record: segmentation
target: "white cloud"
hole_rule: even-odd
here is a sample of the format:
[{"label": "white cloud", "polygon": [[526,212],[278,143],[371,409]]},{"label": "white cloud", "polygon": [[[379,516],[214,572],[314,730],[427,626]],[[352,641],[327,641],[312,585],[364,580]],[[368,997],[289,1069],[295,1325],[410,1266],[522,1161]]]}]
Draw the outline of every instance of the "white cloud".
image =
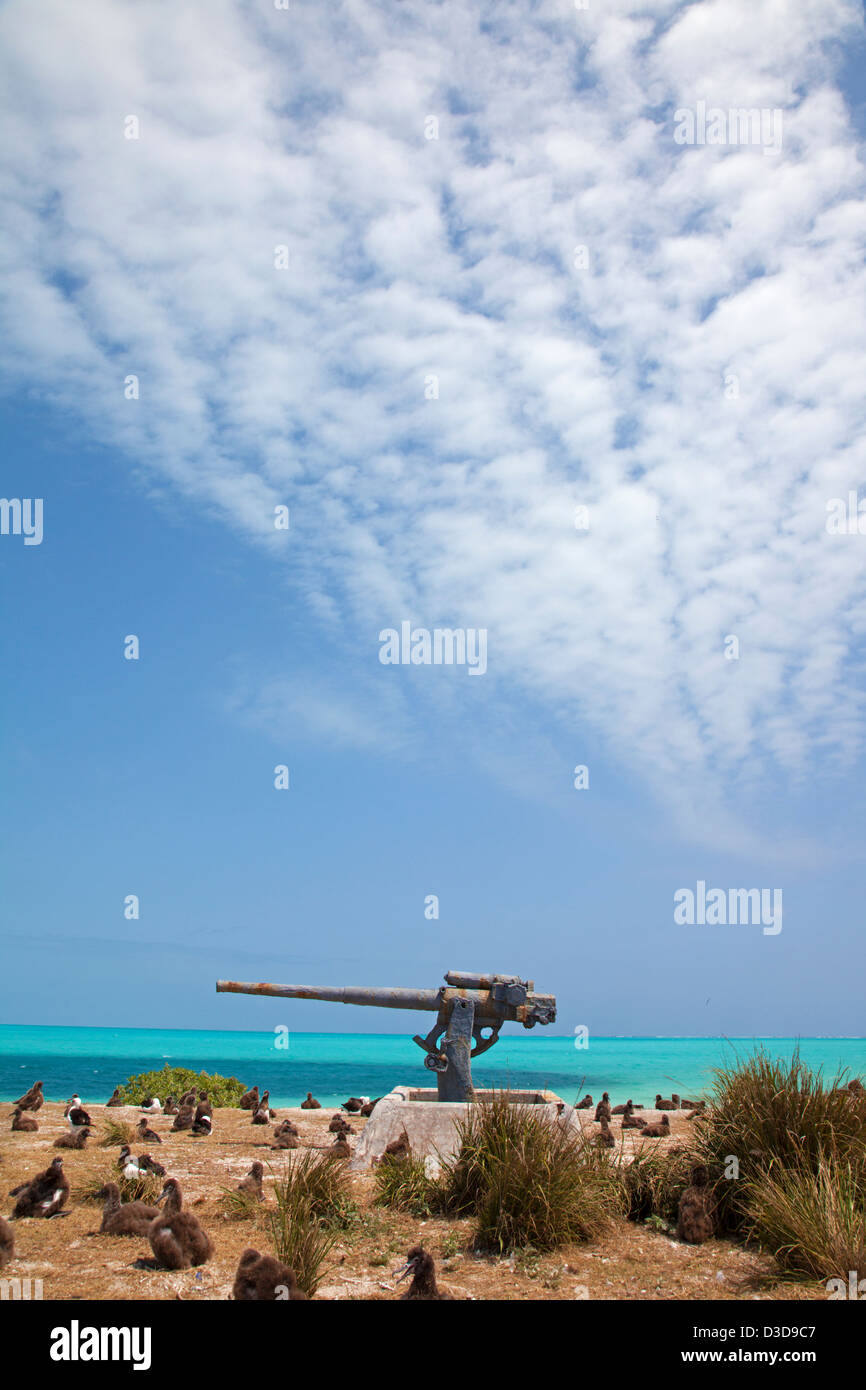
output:
[{"label": "white cloud", "polygon": [[[311,603],[311,621],[371,632],[410,613],[420,622],[488,626],[497,693],[525,690],[562,718],[594,723],[615,751],[658,783],[699,786],[709,768],[752,779],[762,767],[792,778],[811,749],[831,759],[863,744],[856,661],[864,629],[864,541],[825,534],[825,501],[863,483],[864,213],[862,163],[831,65],[835,46],[860,34],[859,6],[835,0],[814,7],[741,0],[677,7],[666,0],[576,10],[562,0],[526,7],[294,3],[289,12],[229,5],[42,5],[17,2],[0,12],[7,128],[17,135],[3,189],[13,202],[3,259],[14,278],[2,348],[7,373],[80,412],[90,428],[249,536],[268,541],[274,504],[293,507],[293,559]],[[719,106],[785,107],[782,152],[675,145],[673,110],[700,100]],[[322,696],[330,729],[366,744],[377,723]],[[262,709],[297,708],[298,692],[273,686],[261,694]],[[122,400],[125,373],[141,376],[141,401]],[[590,506],[590,534],[574,532],[576,504]],[[739,635],[741,661],[724,662],[725,634]],[[123,139],[123,118],[139,114],[141,139]],[[274,269],[276,245],[290,246],[290,270]],[[577,244],[589,247],[589,269],[573,268]],[[427,375],[439,377],[439,400],[424,399]],[[427,116],[438,116],[439,140],[425,139]]]}]

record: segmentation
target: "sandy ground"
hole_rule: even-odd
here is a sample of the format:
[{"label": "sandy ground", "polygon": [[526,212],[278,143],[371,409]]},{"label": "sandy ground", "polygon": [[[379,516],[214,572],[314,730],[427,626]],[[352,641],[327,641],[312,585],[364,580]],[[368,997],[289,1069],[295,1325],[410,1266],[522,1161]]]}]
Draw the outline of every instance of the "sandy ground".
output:
[{"label": "sandy ground", "polygon": [[[170,1134],[171,1117],[147,1120],[163,1140],[162,1145],[132,1143],[133,1154],[149,1150],[181,1184],[185,1203],[195,1213],[214,1242],[215,1256],[200,1269],[175,1272],[136,1267],[136,1261],[152,1256],[146,1239],[100,1236],[101,1204],[81,1200],[76,1191],[98,1174],[110,1178],[119,1149],[98,1147],[104,1117],[137,1123],[141,1112],[134,1108],[108,1110],[87,1104],[95,1129],[85,1151],[54,1150],[53,1141],[68,1128],[61,1105],[48,1103],[37,1113],[38,1133],[10,1133],[11,1105],[0,1103],[0,1211],[9,1216],[14,1204],[8,1190],[45,1168],[60,1151],[72,1190],[64,1217],[14,1222],[16,1253],[2,1277],[41,1280],[44,1299],[228,1299],[240,1253],[248,1246],[270,1249],[260,1220],[233,1220],[225,1215],[220,1202],[225,1188],[235,1188],[256,1157],[265,1164],[266,1206],[273,1207],[270,1184],[293,1154],[271,1151],[272,1127],[252,1126],[248,1112],[216,1110],[212,1137],[198,1139],[186,1133]],[[791,1284],[776,1279],[773,1260],[719,1239],[691,1248],[647,1226],[621,1221],[596,1244],[565,1248],[551,1255],[501,1259],[473,1253],[470,1222],[418,1218],[372,1206],[372,1177],[364,1172],[351,1178],[361,1214],[337,1242],[317,1297],[331,1299],[399,1298],[393,1275],[412,1245],[421,1242],[435,1255],[440,1280],[457,1296],[479,1299],[826,1299],[824,1284]],[[304,1146],[329,1147],[333,1137],[326,1131],[334,1110],[310,1111],[281,1109],[278,1118],[290,1117],[298,1126]],[[683,1115],[673,1116],[671,1141],[642,1141],[627,1131],[627,1145],[674,1142],[692,1130]],[[349,1117],[357,1135],[366,1122]]]}]

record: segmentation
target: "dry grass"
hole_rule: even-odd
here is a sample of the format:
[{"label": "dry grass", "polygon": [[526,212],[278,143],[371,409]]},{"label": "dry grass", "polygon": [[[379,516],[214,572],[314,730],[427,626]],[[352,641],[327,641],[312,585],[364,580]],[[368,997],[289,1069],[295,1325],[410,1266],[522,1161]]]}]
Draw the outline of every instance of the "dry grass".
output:
[{"label": "dry grass", "polygon": [[634,1154],[631,1161],[621,1163],[620,1175],[625,1197],[627,1216],[634,1221],[644,1221],[653,1216],[670,1223],[676,1220],[680,1195],[689,1184],[695,1160],[692,1151],[678,1144],[662,1149],[642,1149]]},{"label": "dry grass", "polygon": [[347,1160],[332,1156],[329,1151],[307,1149],[294,1151],[280,1173],[275,1174],[274,1193],[278,1201],[290,1208],[296,1202],[308,1202],[311,1216],[334,1226],[342,1226],[348,1224],[356,1210]]},{"label": "dry grass", "polygon": [[135,1131],[132,1125],[124,1121],[107,1118],[103,1122],[103,1132],[99,1142],[99,1147],[104,1148],[116,1146],[121,1147],[125,1145],[131,1146],[135,1137]]},{"label": "dry grass", "polygon": [[409,1212],[419,1217],[430,1215],[435,1206],[436,1190],[427,1175],[424,1161],[410,1154],[404,1157],[384,1154],[373,1174],[375,1194],[374,1201],[376,1205]]},{"label": "dry grass", "polygon": [[224,1188],[220,1201],[220,1209],[226,1220],[239,1221],[260,1222],[263,1214],[263,1204],[251,1193],[234,1188]]},{"label": "dry grass", "polygon": [[816,1163],[802,1160],[787,1169],[777,1168],[759,1175],[747,1184],[746,1195],[750,1233],[773,1252],[781,1267],[794,1273],[820,1279],[842,1278],[847,1283],[849,1271],[866,1270],[866,1207],[863,1169],[847,1161],[833,1161],[821,1156]]},{"label": "dry grass", "polygon": [[78,1200],[86,1202],[102,1202],[103,1198],[99,1195],[102,1187],[110,1181],[117,1184],[122,1202],[140,1201],[153,1206],[162,1191],[164,1181],[150,1172],[139,1178],[128,1178],[115,1167],[107,1167],[92,1174],[73,1189],[73,1195]]}]

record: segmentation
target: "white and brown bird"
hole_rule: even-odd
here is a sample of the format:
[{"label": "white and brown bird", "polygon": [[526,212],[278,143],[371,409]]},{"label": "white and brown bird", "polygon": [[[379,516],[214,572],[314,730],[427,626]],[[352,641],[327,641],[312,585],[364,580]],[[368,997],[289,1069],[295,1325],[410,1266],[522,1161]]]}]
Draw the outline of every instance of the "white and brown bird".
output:
[{"label": "white and brown bird", "polygon": [[163,1211],[151,1224],[148,1231],[148,1239],[157,1262],[165,1269],[182,1269],[203,1264],[209,1259],[213,1252],[212,1243],[195,1216],[182,1208],[182,1190],[176,1179],[171,1178],[166,1181],[158,1202],[165,1204]]},{"label": "white and brown bird", "polygon": [[207,1092],[202,1092],[196,1107],[194,1117],[194,1123],[206,1117],[212,1120],[213,1114],[212,1104],[209,1100]]},{"label": "white and brown bird", "polygon": [[206,1092],[202,1092],[194,1114],[193,1123],[191,1127],[191,1134],[198,1136],[209,1136],[213,1130],[213,1114],[212,1107]]},{"label": "white and brown bird", "polygon": [[57,1156],[47,1168],[32,1179],[10,1190],[10,1195],[18,1198],[12,1214],[15,1219],[26,1217],[49,1218],[56,1215],[66,1203],[69,1193],[69,1183],[62,1166],[63,1162],[62,1157]]},{"label": "white and brown bird", "polygon": [[269,1123],[271,1118],[271,1111],[269,1105],[269,1091],[265,1091],[253,1112],[252,1119],[252,1123],[258,1125],[265,1125]]},{"label": "white and brown bird", "polygon": [[196,1136],[207,1136],[211,1134],[213,1129],[213,1110],[206,1091],[201,1091],[195,1110],[191,1131]]},{"label": "white and brown bird", "polygon": [[138,1167],[142,1175],[151,1174],[155,1177],[165,1178],[166,1174],[166,1170],[163,1165],[154,1160],[147,1152],[138,1156]]}]

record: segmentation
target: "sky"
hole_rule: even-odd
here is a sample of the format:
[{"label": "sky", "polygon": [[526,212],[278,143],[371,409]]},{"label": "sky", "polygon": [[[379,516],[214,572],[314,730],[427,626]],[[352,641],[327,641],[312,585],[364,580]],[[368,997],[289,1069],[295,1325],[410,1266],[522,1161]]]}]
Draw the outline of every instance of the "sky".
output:
[{"label": "sky", "polygon": [[[850,0],[733,0],[436,4],[410,0],[256,3],[91,0],[84,7],[11,1],[0,9],[5,293],[0,344],[3,497],[42,501],[42,535],[0,534],[3,605],[1,1022],[115,1026],[412,1031],[406,1015],[215,994],[215,979],[436,987],[447,969],[516,973],[559,998],[558,1034],[861,1035],[864,934],[866,519],[864,444],[864,15]],[[485,633],[486,666],[382,663],[382,634],[403,625]],[[676,921],[676,896],[699,888],[779,893],[779,921]],[[727,113],[743,108],[766,113],[747,138]],[[840,533],[830,518],[854,494],[853,524]]]}]

